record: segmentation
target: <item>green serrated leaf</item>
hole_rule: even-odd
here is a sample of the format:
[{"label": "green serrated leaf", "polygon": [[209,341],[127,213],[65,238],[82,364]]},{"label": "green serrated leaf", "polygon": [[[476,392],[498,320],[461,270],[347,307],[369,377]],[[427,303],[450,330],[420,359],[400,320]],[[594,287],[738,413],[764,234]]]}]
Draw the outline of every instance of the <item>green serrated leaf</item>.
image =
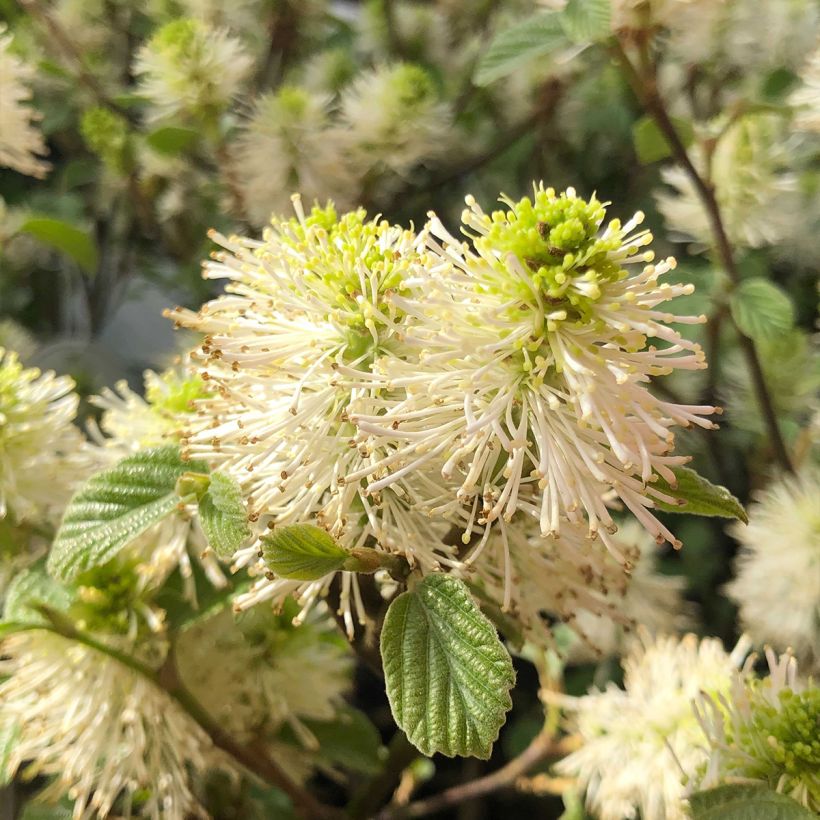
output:
[{"label": "green serrated leaf", "polygon": [[157,152],[168,155],[178,155],[195,142],[199,135],[196,130],[177,126],[165,126],[154,131],[146,137],[146,143]]},{"label": "green serrated leaf", "polygon": [[84,571],[107,562],[120,550],[150,527],[175,511],[180,501],[175,491],[176,481],[185,473],[193,470],[207,473],[207,465],[183,460],[176,446],[168,446],[145,450],[125,458],[112,468],[92,476],[73,497],[67,506],[48,559],[48,571],[60,580],[69,581]]},{"label": "green serrated leaf", "polygon": [[35,216],[26,220],[19,229],[19,233],[26,233],[72,258],[88,273],[95,273],[97,266],[98,254],[95,242],[88,233],[62,220],[43,216]]},{"label": "green serrated leaf", "polygon": [[413,744],[426,756],[439,752],[449,756],[475,756],[487,760],[512,702],[509,694],[516,678],[511,659],[491,623],[481,612],[462,581],[444,574],[434,574],[428,576],[413,589],[398,596],[389,606],[381,637],[381,650],[387,692],[394,718]]},{"label": "green serrated leaf", "polygon": [[[643,164],[649,164],[671,156],[672,151],[665,137],[653,119],[648,116],[642,116],[633,127],[633,142],[639,161]],[[688,147],[694,141],[694,130],[692,124],[687,120],[673,117],[671,119],[677,133],[684,145]]]},{"label": "green serrated leaf", "polygon": [[9,770],[9,763],[12,752],[20,737],[20,728],[18,723],[9,723],[0,728],[0,786],[4,786],[11,782],[12,778],[12,774]]},{"label": "green serrated leaf", "polygon": [[693,794],[689,799],[692,820],[809,820],[816,817],[813,813],[788,796],[773,791],[765,786],[732,784],[722,786]]},{"label": "green serrated leaf", "polygon": [[675,505],[655,500],[656,507],[667,512],[682,513],[705,516],[732,518],[748,523],[747,514],[740,502],[725,487],[713,484],[688,467],[675,467],[673,471],[677,479],[677,484],[674,488],[664,479],[660,477],[651,486],[670,496],[679,499],[684,503]]},{"label": "green serrated leaf", "polygon": [[767,341],[783,336],[791,330],[794,324],[794,309],[791,301],[786,293],[774,284],[762,278],[756,277],[743,281],[731,294],[730,306],[733,319],[741,332],[757,341]]},{"label": "green serrated leaf", "polygon": [[266,565],[280,577],[295,580],[315,580],[342,568],[348,557],[348,552],[339,546],[327,532],[315,526],[307,524],[299,524],[290,526],[278,527],[269,535],[263,537],[263,557]]},{"label": "green serrated leaf", "polygon": [[544,12],[532,16],[498,34],[493,40],[477,66],[473,81],[480,86],[485,86],[511,73],[536,58],[546,56],[568,42],[567,36],[562,26],[558,15],[552,12]]},{"label": "green serrated leaf", "polygon": [[610,0],[569,0],[560,16],[561,23],[568,36],[576,43],[588,43],[600,41],[611,35],[612,31]]},{"label": "green serrated leaf", "polygon": [[59,610],[68,609],[74,597],[71,591],[64,587],[46,572],[45,561],[41,560],[17,575],[9,586],[4,607],[4,620],[31,623],[43,623],[45,619],[35,606],[45,604]]},{"label": "green serrated leaf", "polygon": [[209,487],[199,503],[200,522],[210,546],[220,558],[230,559],[236,551],[251,535],[243,495],[239,484],[224,473],[215,472],[211,474]]}]

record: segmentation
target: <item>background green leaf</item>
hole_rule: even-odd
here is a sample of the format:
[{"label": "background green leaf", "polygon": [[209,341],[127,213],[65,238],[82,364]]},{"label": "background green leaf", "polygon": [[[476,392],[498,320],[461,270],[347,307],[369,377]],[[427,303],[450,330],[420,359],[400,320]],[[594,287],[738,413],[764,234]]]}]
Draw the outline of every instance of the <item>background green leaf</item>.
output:
[{"label": "background green leaf", "polygon": [[[632,132],[635,150],[639,160],[643,164],[649,164],[671,156],[671,147],[652,117],[647,115],[642,117],[634,124]],[[673,117],[671,119],[676,131],[684,146],[688,147],[694,140],[694,130],[690,121],[679,118]]]},{"label": "background green leaf", "polygon": [[114,467],[92,476],[69,502],[48,559],[48,571],[59,579],[69,581],[85,570],[106,563],[121,549],[151,526],[176,510],[180,500],[175,491],[176,482],[185,472],[196,471],[207,472],[207,465],[183,460],[176,446],[147,449],[124,459]]},{"label": "background green leaf", "polygon": [[598,41],[607,37],[612,34],[611,5],[610,0],[569,0],[560,17],[564,29],[572,40],[577,43],[586,43]]},{"label": "background green leaf", "polygon": [[267,566],[280,577],[295,580],[315,580],[342,568],[349,553],[339,546],[327,532],[313,525],[299,524],[276,528],[271,534],[263,537],[263,557]]},{"label": "background green leaf", "polygon": [[532,60],[549,54],[569,42],[557,14],[550,12],[545,12],[531,16],[516,25],[501,32],[494,38],[478,65],[474,77],[474,82],[480,86],[485,86],[511,73]]},{"label": "background green leaf", "polygon": [[784,335],[790,331],[794,324],[794,308],[788,296],[778,287],[764,278],[756,277],[744,280],[732,293],[730,305],[732,316],[739,329],[746,335],[758,341],[768,341]]},{"label": "background green leaf", "polygon": [[195,142],[199,135],[196,130],[177,126],[164,126],[150,133],[146,138],[146,143],[157,152],[172,156],[181,153]]},{"label": "background green leaf", "polygon": [[21,226],[19,232],[28,234],[70,257],[88,273],[95,273],[97,266],[98,254],[95,242],[88,233],[62,220],[44,216],[35,216],[26,220]]},{"label": "background green leaf", "polygon": [[512,704],[509,692],[516,680],[510,657],[492,625],[475,604],[464,582],[441,573],[428,576],[413,589],[397,597],[388,610],[381,637],[381,649],[387,692],[394,718],[413,744],[425,755],[440,752],[448,756],[469,755],[487,759]]},{"label": "background green leaf", "polygon": [[693,820],[809,820],[816,817],[814,813],[806,809],[790,797],[773,791],[765,786],[747,785],[726,785],[693,794],[689,800]]}]

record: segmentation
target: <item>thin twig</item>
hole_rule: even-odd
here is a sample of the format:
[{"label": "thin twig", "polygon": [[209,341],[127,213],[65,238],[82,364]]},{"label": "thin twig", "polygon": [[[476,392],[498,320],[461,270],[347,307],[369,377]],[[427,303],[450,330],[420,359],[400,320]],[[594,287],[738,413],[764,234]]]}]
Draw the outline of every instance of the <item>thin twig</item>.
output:
[{"label": "thin twig", "polygon": [[[713,185],[700,174],[693,163],[667,111],[654,77],[640,75],[632,63],[620,42],[616,39],[613,49],[628,81],[640,103],[655,122],[667,141],[676,160],[680,164],[695,188],[706,211],[712,232],[717,255],[733,286],[737,286],[742,278],[736,262],[730,240],[727,235]],[[756,394],[776,459],[784,470],[793,473],[793,467],[779,425],[773,403],[766,384],[763,371],[754,341],[740,330],[733,320],[740,344],[751,374]]]},{"label": "thin twig", "polygon": [[484,777],[450,788],[435,796],[414,802],[402,807],[395,806],[386,808],[377,816],[378,820],[397,820],[401,818],[423,817],[507,787],[514,786],[516,781],[536,765],[548,757],[562,752],[561,743],[557,742],[546,731],[538,734],[526,749],[503,767]]}]

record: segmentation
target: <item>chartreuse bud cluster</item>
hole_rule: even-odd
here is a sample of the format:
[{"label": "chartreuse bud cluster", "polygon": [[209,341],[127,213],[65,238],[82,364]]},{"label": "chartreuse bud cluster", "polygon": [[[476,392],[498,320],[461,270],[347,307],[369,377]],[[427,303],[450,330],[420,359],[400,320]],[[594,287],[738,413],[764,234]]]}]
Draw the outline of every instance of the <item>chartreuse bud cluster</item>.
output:
[{"label": "chartreuse bud cluster", "polygon": [[82,137],[91,151],[98,155],[107,166],[117,173],[126,172],[133,161],[132,148],[129,139],[128,123],[122,116],[104,107],[94,107],[83,113],[80,126]]}]

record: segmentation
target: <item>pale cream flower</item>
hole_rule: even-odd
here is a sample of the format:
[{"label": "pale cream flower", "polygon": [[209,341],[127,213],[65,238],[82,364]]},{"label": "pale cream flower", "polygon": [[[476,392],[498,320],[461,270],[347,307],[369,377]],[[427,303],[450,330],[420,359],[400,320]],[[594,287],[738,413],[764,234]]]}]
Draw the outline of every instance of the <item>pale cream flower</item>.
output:
[{"label": "pale cream flower", "polygon": [[42,373],[38,368],[24,368],[15,353],[0,348],[0,519],[10,512],[16,520],[53,519],[59,516],[72,492],[94,467],[94,460],[79,429],[72,424],[77,412],[79,397],[73,392],[74,381],[66,376],[57,377],[53,372]]},{"label": "pale cream flower", "polygon": [[719,640],[707,638],[700,641],[692,634],[680,639],[662,636],[651,642],[645,635],[624,661],[624,689],[610,683],[605,691],[593,691],[582,697],[565,699],[570,710],[572,727],[580,735],[581,747],[558,763],[556,768],[562,774],[578,778],[579,785],[585,789],[588,808],[601,820],[622,820],[640,817],[644,820],[684,820],[690,816],[684,803],[685,791],[683,780],[709,759],[704,744],[706,738],[692,708],[692,700],[704,692],[720,695],[729,691],[733,672],[741,663],[747,650],[744,643],[731,654],[725,652]]},{"label": "pale cream flower", "polygon": [[791,94],[789,102],[796,108],[796,113],[794,123],[797,128],[805,131],[820,132],[820,47],[809,58],[800,73],[801,85]]},{"label": "pale cream flower", "polygon": [[291,191],[298,190],[306,201],[333,199],[342,208],[357,194],[357,182],[347,169],[344,154],[338,139],[329,128],[328,108],[330,101],[326,95],[312,93],[299,87],[285,86],[276,92],[262,96],[233,149],[234,163],[249,217],[260,225],[266,224],[272,214],[279,215],[289,210]]},{"label": "pale cream flower", "polygon": [[139,50],[134,71],[140,77],[139,93],[150,101],[149,120],[159,120],[183,114],[207,120],[219,114],[233,99],[252,66],[252,59],[245,51],[241,42],[224,30],[213,28],[201,21],[188,18],[181,18],[166,24]]},{"label": "pale cream flower", "polygon": [[380,492],[405,475],[444,460],[443,478],[459,489],[433,512],[466,508],[470,517],[465,539],[477,524],[511,520],[519,509],[538,519],[543,535],[559,535],[565,523],[587,523],[590,537],[599,537],[622,561],[611,534],[615,527],[606,498],[616,495],[657,540],[680,544],[652,512],[656,499],[676,503],[653,486],[658,475],[674,483],[672,468],[689,460],[673,453],[675,426],[715,426],[701,416],[716,412],[714,407],[677,405],[654,397],[646,387],[651,378],[678,370],[706,367],[701,347],[682,336],[672,325],[704,322],[704,316],[677,316],[663,308],[665,302],[694,288],[660,281],[675,267],[674,259],[651,265],[650,232],[636,229],[644,217],[639,213],[625,225],[614,219],[599,235],[606,209],[594,196],[588,203],[570,189],[562,195],[538,185],[534,201],[501,199],[506,209],[486,215],[471,196],[463,218],[471,243],[458,241],[432,214],[430,256],[415,292],[392,300],[411,317],[406,337],[419,351],[413,360],[388,359],[378,364],[392,393],[380,397],[375,411],[357,407],[350,415],[364,440],[388,441],[394,449],[369,468],[371,473],[390,471],[383,477],[374,476],[369,491]]},{"label": "pale cream flower", "polygon": [[30,105],[32,95],[29,85],[34,75],[34,70],[11,51],[12,36],[6,33],[6,26],[0,23],[0,166],[6,166],[30,176],[43,178],[51,166],[40,157],[48,153],[44,139],[36,124],[41,116]]},{"label": "pale cream flower", "polygon": [[727,586],[728,595],[738,604],[741,624],[756,643],[772,645],[781,650],[792,649],[800,659],[810,663],[820,661],[820,469],[808,464],[795,476],[784,476],[769,485],[748,508],[749,524],[734,523],[729,532],[740,542],[741,549],[736,561],[736,577]]},{"label": "pale cream flower", "polygon": [[0,655],[0,733],[11,732],[16,739],[5,761],[4,775],[28,779],[38,776],[55,777],[41,795],[48,802],[66,794],[74,803],[74,820],[110,817],[113,811],[165,820],[207,816],[194,795],[190,781],[191,772],[200,773],[220,762],[205,733],[171,698],[145,677],[102,652],[43,630],[33,630],[4,639]]}]

